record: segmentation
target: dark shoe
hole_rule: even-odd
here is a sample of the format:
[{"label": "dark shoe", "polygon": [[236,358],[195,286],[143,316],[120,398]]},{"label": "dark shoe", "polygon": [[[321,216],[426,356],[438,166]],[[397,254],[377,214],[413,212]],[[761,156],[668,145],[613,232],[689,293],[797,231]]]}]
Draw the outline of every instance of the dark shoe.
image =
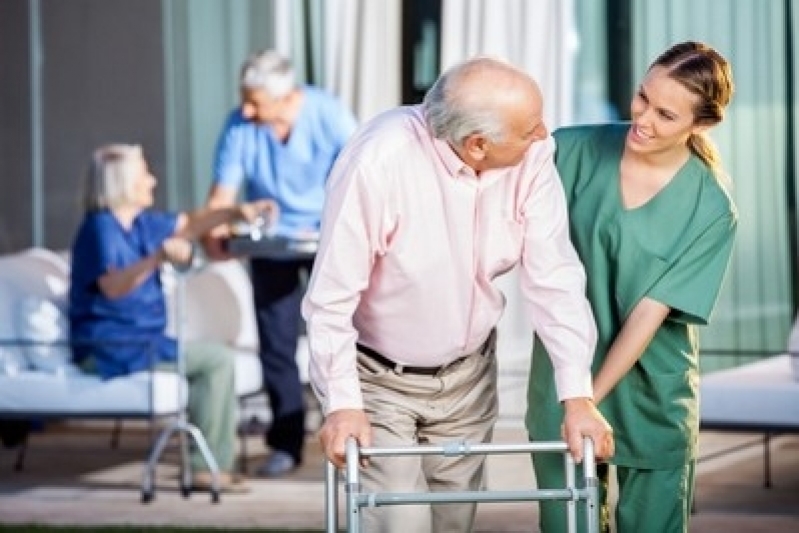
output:
[{"label": "dark shoe", "polygon": [[[251,487],[241,475],[224,472],[218,472],[218,488],[220,493],[235,494],[245,494],[251,492]],[[193,473],[192,484],[192,488],[202,491],[210,491],[212,487],[212,483],[213,477],[211,472],[205,471]]]},{"label": "dark shoe", "polygon": [[272,478],[280,477],[289,473],[299,466],[297,462],[292,455],[284,451],[278,450],[274,450],[269,456],[263,464],[256,470],[256,475],[261,477]]}]

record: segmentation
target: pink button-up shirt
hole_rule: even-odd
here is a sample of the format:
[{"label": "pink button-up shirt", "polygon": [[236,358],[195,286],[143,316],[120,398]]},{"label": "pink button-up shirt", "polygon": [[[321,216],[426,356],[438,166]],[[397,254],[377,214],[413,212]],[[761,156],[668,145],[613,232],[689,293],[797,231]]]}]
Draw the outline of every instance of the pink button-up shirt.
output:
[{"label": "pink button-up shirt", "polygon": [[477,349],[501,319],[506,298],[492,281],[520,264],[520,289],[531,324],[551,353],[559,398],[592,397],[590,366],[596,340],[595,324],[585,293],[585,272],[570,242],[564,193],[553,160],[554,140],[534,143],[519,166],[474,173],[445,142],[433,138],[427,128],[420,105],[387,111],[362,127],[341,154],[329,178],[318,253],[303,306],[309,334],[311,382],[321,399],[324,412],[363,407],[356,362],[356,340],[405,366],[441,366]]}]

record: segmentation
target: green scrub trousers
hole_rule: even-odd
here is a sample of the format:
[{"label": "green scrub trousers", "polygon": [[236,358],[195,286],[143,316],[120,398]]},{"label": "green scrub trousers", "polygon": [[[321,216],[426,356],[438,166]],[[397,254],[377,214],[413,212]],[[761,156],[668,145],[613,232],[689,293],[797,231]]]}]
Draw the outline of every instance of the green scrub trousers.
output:
[{"label": "green scrub trousers", "polygon": [[[695,325],[707,324],[729,261],[736,224],[734,208],[727,194],[702,161],[693,155],[669,183],[644,205],[633,208],[625,208],[618,174],[628,124],[565,128],[554,134],[557,144],[556,163],[562,179],[569,206],[571,238],[587,272],[587,292],[595,317],[599,335],[592,369],[597,372],[630,311],[644,296],[667,305],[672,310],[635,365],[598,406],[614,430],[616,449],[613,459],[620,496],[615,515],[619,533],[663,533],[687,531],[694,481],[694,465],[698,435],[698,350]],[[553,369],[545,348],[537,338],[530,374],[526,423],[531,440],[558,440],[564,412],[555,392]],[[562,463],[540,455],[532,457],[540,487],[563,487]],[[561,503],[541,503],[542,532],[557,533],[566,530]],[[602,516],[607,522],[609,510]]]}]

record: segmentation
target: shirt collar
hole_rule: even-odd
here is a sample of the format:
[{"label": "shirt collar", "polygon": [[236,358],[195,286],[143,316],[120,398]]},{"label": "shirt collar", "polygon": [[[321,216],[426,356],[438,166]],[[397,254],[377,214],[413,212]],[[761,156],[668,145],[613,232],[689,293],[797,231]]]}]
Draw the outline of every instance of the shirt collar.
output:
[{"label": "shirt collar", "polygon": [[455,178],[467,177],[476,179],[476,174],[472,168],[465,164],[455,151],[452,148],[447,141],[441,139],[435,138],[429,130],[424,114],[424,109],[422,105],[418,105],[415,110],[418,115],[421,124],[425,128],[432,141],[432,146],[439,158],[450,175]]},{"label": "shirt collar", "polygon": [[433,138],[433,146],[445,167],[453,177],[458,178],[466,177],[476,179],[476,174],[474,170],[463,162],[463,161],[447,142],[441,139]]}]

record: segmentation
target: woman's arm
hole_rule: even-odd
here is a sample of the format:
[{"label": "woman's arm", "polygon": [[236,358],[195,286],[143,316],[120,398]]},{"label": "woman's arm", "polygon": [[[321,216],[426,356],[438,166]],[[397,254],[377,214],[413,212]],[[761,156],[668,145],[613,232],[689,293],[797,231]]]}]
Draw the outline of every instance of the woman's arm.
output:
[{"label": "woman's arm", "polygon": [[204,236],[216,228],[237,220],[253,221],[259,217],[265,217],[270,224],[276,221],[278,214],[278,208],[276,202],[269,200],[260,200],[252,202],[230,205],[215,206],[211,207],[207,206],[189,212],[181,213],[178,219],[175,235],[192,240]]},{"label": "woman's arm", "polygon": [[594,378],[594,398],[597,405],[605,397],[639,359],[670,311],[669,307],[657,301],[644,297],[634,308],[626,320],[611,346],[602,366]]},{"label": "woman's arm", "polygon": [[154,271],[158,270],[164,261],[179,263],[185,263],[191,259],[192,245],[190,241],[179,237],[170,237],[164,241],[161,247],[154,253],[124,268],[110,270],[99,278],[97,282],[102,294],[110,299],[120,298],[128,294],[141,285]]}]

